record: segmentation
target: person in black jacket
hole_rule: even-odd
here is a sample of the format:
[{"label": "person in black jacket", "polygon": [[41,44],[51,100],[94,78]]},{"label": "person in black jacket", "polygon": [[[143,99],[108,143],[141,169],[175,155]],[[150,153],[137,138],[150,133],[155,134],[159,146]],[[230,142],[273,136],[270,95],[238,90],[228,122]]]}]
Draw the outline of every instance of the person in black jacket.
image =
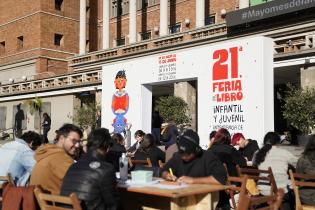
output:
[{"label": "person in black jacket", "polygon": [[235,133],[232,138],[232,145],[235,146],[239,146],[239,150],[238,150],[248,161],[252,161],[253,156],[256,151],[260,149],[259,148],[257,142],[257,141],[249,139],[245,139],[245,138],[242,133]]},{"label": "person in black jacket", "polygon": [[42,125],[43,129],[43,133],[44,143],[49,143],[48,136],[48,132],[50,131],[51,127],[51,119],[47,113],[43,113],[43,121]]},{"label": "person in black jacket", "polygon": [[[231,136],[228,130],[223,128],[220,128],[216,133],[214,137],[214,139],[210,148],[208,149],[211,151],[216,155],[221,162],[226,164],[229,176],[238,176],[236,168],[236,164],[242,167],[246,166],[246,160],[231,144]],[[230,209],[229,202],[229,198],[227,194],[223,191],[220,191],[220,197],[218,205],[218,208],[225,209]]]},{"label": "person in black jacket", "polygon": [[64,178],[61,189],[61,195],[68,196],[72,193],[76,193],[81,202],[82,210],[112,210],[121,209],[119,205],[120,203],[118,194],[116,187],[115,169],[111,164],[105,161],[105,157],[111,145],[111,138],[108,129],[100,128],[91,132],[88,138],[87,149],[88,147],[88,153],[86,154],[69,168]]},{"label": "person in black jacket", "polygon": [[106,160],[112,164],[117,172],[119,171],[119,159],[122,155],[122,153],[126,153],[126,150],[124,145],[125,143],[124,139],[122,135],[118,133],[115,133],[112,135],[113,145],[109,150],[106,156]]}]

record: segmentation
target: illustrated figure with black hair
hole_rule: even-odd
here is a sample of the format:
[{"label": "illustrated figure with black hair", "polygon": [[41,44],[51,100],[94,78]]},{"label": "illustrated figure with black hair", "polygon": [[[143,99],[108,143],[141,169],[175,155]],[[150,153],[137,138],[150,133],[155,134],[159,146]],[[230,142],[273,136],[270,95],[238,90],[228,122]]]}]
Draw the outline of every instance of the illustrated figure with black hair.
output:
[{"label": "illustrated figure with black hair", "polygon": [[16,136],[19,137],[22,135],[22,121],[25,119],[24,112],[21,108],[21,103],[17,105],[17,113],[15,115],[15,120],[14,127]]},{"label": "illustrated figure with black hair", "polygon": [[114,93],[112,98],[112,102],[111,106],[112,110],[115,115],[115,119],[113,121],[114,132],[119,133],[124,133],[127,122],[127,119],[123,116],[128,112],[129,106],[129,96],[125,89],[127,81],[126,75],[124,70],[120,70],[116,75],[114,83],[116,89]]},{"label": "illustrated figure with black hair", "polygon": [[120,209],[119,205],[120,203],[118,193],[116,189],[116,179],[114,166],[106,161],[106,156],[112,144],[110,135],[108,129],[100,128],[91,132],[88,138],[87,148],[88,152],[77,162],[70,167],[65,176],[62,184],[61,195],[68,196],[74,192],[81,201],[82,210],[94,210],[98,209],[103,210],[113,210]]},{"label": "illustrated figure with black hair", "polygon": [[45,144],[38,148],[35,153],[35,157],[36,163],[34,168],[32,172],[30,184],[40,186],[44,190],[49,192],[52,194],[60,194],[60,191],[63,178],[69,168],[74,162],[74,157],[77,153],[77,151],[80,147],[81,141],[83,134],[80,128],[72,124],[65,124],[60,128],[56,132],[55,144]]},{"label": "illustrated figure with black hair", "polygon": [[[283,199],[283,209],[294,209],[294,197],[291,196],[294,194],[291,188],[291,182],[288,176],[288,169],[289,165],[296,166],[297,161],[297,157],[296,157],[284,148],[279,147],[280,141],[280,137],[277,133],[273,132],[268,132],[264,137],[264,146],[254,154],[253,161],[253,166],[257,167],[260,169],[265,170],[271,167],[278,188],[283,188],[285,191],[285,195]],[[270,186],[262,181],[259,181],[257,184],[258,189],[262,195],[270,195]]]},{"label": "illustrated figure with black hair", "polygon": [[34,166],[36,162],[34,158],[34,151],[37,147],[41,145],[42,139],[38,133],[31,131],[24,133],[20,138],[16,138],[14,141],[6,143],[0,147],[0,176],[5,176],[10,173],[17,186],[25,186],[28,181]]},{"label": "illustrated figure with black hair", "polygon": [[204,151],[199,145],[199,137],[197,133],[190,129],[188,129],[179,138],[177,143],[178,147],[178,152],[174,154],[172,158],[166,163],[163,169],[162,176],[165,179],[171,181],[177,181],[182,183],[191,184],[225,184],[227,179],[227,175],[225,169],[223,165],[219,160],[212,152],[208,151]]}]

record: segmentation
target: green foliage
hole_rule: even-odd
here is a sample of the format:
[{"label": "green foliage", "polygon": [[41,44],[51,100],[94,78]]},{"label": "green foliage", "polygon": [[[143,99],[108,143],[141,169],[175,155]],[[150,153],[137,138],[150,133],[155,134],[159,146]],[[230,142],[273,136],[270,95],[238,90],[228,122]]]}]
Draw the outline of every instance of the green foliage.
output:
[{"label": "green foliage", "polygon": [[92,102],[88,103],[87,103],[80,107],[76,107],[75,110],[75,114],[73,118],[74,122],[83,128],[86,129],[90,127],[90,128],[94,128],[95,127],[96,119],[96,113],[101,110],[101,107]]},{"label": "green foliage", "polygon": [[284,99],[285,104],[283,107],[283,114],[284,118],[288,120],[288,122],[301,131],[305,134],[310,134],[314,131],[315,125],[315,89],[306,88],[306,89],[297,88],[288,83],[288,90]]},{"label": "green foliage", "polygon": [[36,111],[41,112],[42,110],[43,103],[41,99],[42,98],[40,98],[36,96],[35,99],[30,99],[24,102],[24,103],[28,108],[31,115],[33,115]]},{"label": "green foliage", "polygon": [[174,120],[174,121],[177,125],[185,123],[189,123],[191,120],[187,113],[188,109],[188,105],[182,98],[174,96],[168,96],[166,97],[160,97],[156,103],[156,110],[158,110],[160,114],[163,118],[165,122],[169,122],[170,120]]}]

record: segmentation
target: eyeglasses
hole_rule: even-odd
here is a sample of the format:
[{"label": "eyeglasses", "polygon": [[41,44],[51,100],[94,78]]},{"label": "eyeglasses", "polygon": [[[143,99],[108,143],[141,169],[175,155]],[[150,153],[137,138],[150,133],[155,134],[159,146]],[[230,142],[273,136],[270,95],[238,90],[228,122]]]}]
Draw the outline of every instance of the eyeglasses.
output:
[{"label": "eyeglasses", "polygon": [[82,141],[83,142],[80,138],[79,140],[77,139],[72,139],[68,138],[75,146],[77,144],[82,145]]}]

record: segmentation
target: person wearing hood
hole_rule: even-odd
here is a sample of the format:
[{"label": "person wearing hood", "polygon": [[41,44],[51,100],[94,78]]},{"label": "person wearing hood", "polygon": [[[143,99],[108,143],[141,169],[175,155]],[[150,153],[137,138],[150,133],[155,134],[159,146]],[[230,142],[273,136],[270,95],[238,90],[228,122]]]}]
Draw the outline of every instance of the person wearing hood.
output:
[{"label": "person wearing hood", "polygon": [[9,172],[17,186],[25,186],[29,180],[32,170],[36,162],[34,158],[34,151],[37,147],[41,145],[42,141],[41,137],[37,132],[29,131],[25,133],[19,138],[17,138],[13,141],[7,143],[0,147],[0,176],[6,176]]},{"label": "person wearing hood", "polygon": [[40,186],[44,190],[49,192],[52,194],[59,194],[60,192],[62,181],[67,171],[74,161],[73,157],[76,153],[76,151],[80,146],[81,139],[83,134],[79,127],[72,124],[64,124],[60,129],[56,131],[57,135],[55,140],[56,144],[45,144],[38,148],[35,153],[35,157],[36,163],[32,172],[31,177],[30,184]]},{"label": "person wearing hood", "polygon": [[108,129],[100,128],[91,132],[88,139],[87,147],[88,151],[81,159],[70,167],[65,176],[62,184],[61,195],[68,196],[74,192],[78,197],[81,202],[81,206],[83,210],[116,210],[121,208],[119,197],[116,187],[115,169],[111,164],[106,161],[106,156],[109,150],[112,145],[112,141]]}]

